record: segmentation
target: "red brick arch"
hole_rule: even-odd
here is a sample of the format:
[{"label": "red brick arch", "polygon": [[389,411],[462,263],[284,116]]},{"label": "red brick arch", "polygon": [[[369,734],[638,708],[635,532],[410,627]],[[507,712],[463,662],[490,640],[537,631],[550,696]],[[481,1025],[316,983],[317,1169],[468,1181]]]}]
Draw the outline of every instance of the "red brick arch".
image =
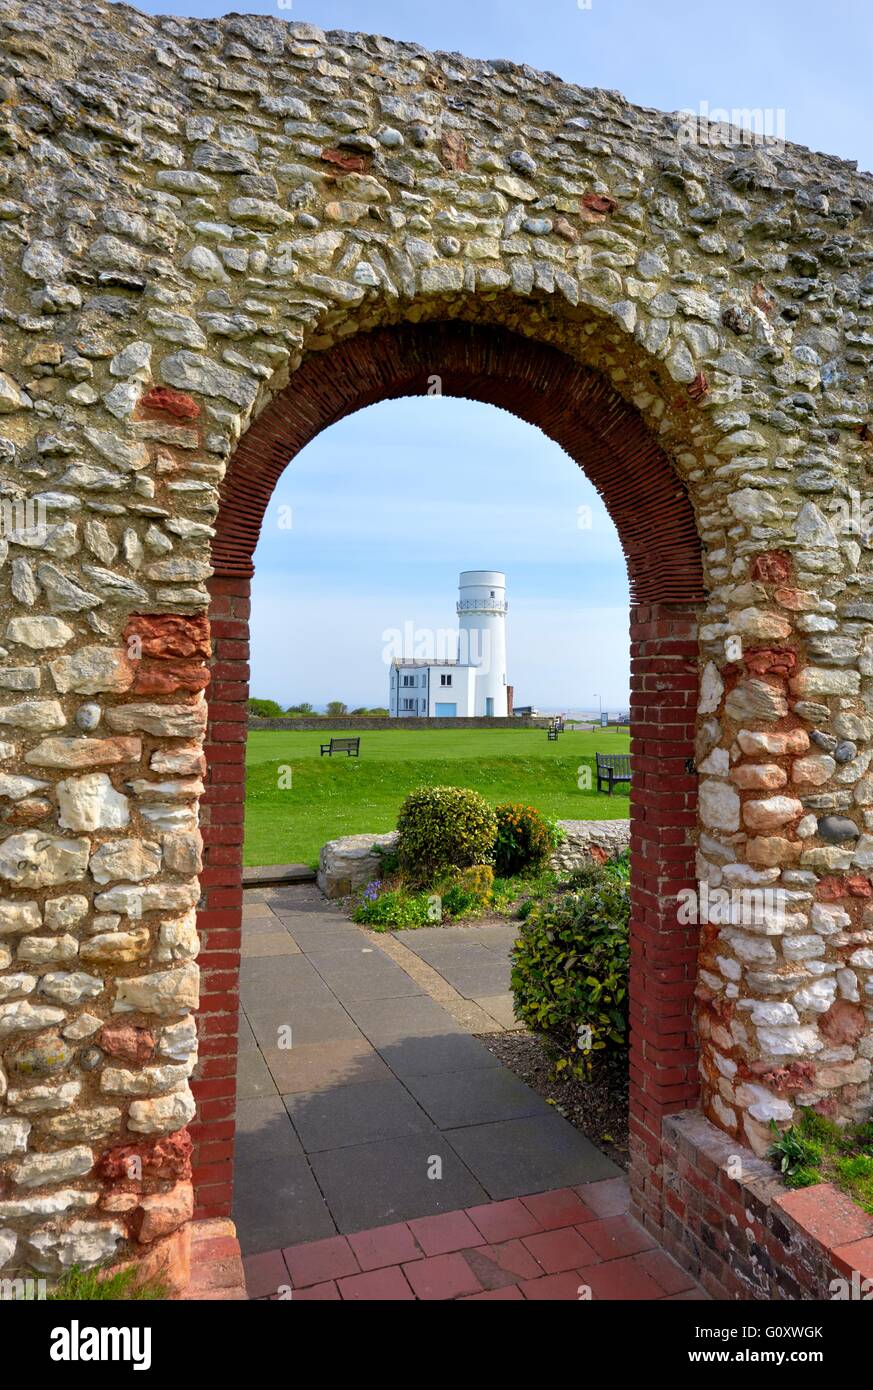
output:
[{"label": "red brick arch", "polygon": [[689,497],[667,456],[638,415],[602,377],[559,351],[503,330],[460,323],[428,323],[359,334],[322,353],[311,354],[241,439],[227,471],[214,542],[211,618],[214,656],[207,749],[209,772],[203,815],[204,853],[202,935],[201,1076],[195,1087],[198,1103],[196,1176],[201,1214],[227,1215],[231,1196],[238,959],[239,946],[250,585],[260,526],[277,482],[289,461],[327,425],[376,401],[426,393],[430,379],[438,375],[442,392],[497,405],[539,427],[576,461],[599,490],[616,527],[626,557],[631,591],[631,718],[635,776],[631,799],[632,838],[631,1107],[635,1196],[641,1212],[657,1223],[659,1136],[662,1116],[693,1104],[697,1093],[697,1060],[691,1016],[697,953],[696,929],[676,923],[675,894],[694,881],[691,831],[696,822],[696,778],[686,765],[693,752],[697,681],[696,608],[704,596],[700,541]]}]

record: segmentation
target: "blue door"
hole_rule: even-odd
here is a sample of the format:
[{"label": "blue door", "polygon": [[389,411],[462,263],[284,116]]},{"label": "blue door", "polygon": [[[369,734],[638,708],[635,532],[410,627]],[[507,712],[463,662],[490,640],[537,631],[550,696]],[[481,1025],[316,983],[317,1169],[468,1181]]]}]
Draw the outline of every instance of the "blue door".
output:
[{"label": "blue door", "polygon": [[494,701],[493,697],[486,697],[486,717],[494,717]]},{"label": "blue door", "polygon": [[435,713],[436,717],[456,717],[457,711],[457,707],[456,703],[436,703],[435,708]]}]

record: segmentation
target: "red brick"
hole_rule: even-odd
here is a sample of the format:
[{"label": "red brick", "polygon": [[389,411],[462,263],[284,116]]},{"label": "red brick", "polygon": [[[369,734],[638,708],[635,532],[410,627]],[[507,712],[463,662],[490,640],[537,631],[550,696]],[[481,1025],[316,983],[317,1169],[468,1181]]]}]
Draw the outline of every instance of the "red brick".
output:
[{"label": "red brick", "polygon": [[590,1286],[594,1300],[654,1300],[664,1297],[664,1290],[638,1262],[638,1257],[630,1256],[580,1268],[577,1276],[580,1283]]},{"label": "red brick", "polygon": [[282,1253],[289,1272],[292,1285],[295,1289],[357,1273],[359,1268],[356,1258],[345,1236],[336,1236],[321,1240],[285,1248]]},{"label": "red brick", "polygon": [[362,1272],[423,1258],[422,1252],[417,1246],[411,1231],[405,1222],[350,1235],[347,1238]]},{"label": "red brick", "polygon": [[294,1290],[292,1297],[294,1302],[305,1301],[339,1301],[341,1297],[337,1284],[333,1281],[327,1281],[322,1283],[308,1286],[298,1290]]},{"label": "red brick", "polygon": [[549,1275],[545,1275],[535,1280],[526,1281],[518,1286],[526,1300],[545,1301],[580,1301],[580,1288],[585,1282],[576,1271],[571,1271]]},{"label": "red brick", "polygon": [[596,1252],[573,1226],[548,1231],[525,1238],[523,1243],[547,1274],[558,1273],[590,1264],[596,1263],[599,1257]]},{"label": "red brick", "polygon": [[482,1292],[463,1296],[459,1301],[524,1301],[524,1296],[517,1285],[513,1284],[496,1289],[486,1290]]},{"label": "red brick", "polygon": [[464,1211],[456,1211],[436,1215],[410,1221],[408,1225],[416,1241],[426,1255],[433,1256],[460,1250],[482,1244],[482,1235]]},{"label": "red brick", "polygon": [[584,1222],[592,1219],[594,1214],[584,1203],[578,1193],[571,1188],[566,1188],[527,1196],[522,1199],[524,1205],[539,1222],[542,1229],[548,1230]]},{"label": "red brick", "polygon": [[652,1248],[656,1243],[637,1222],[627,1215],[622,1215],[588,1222],[580,1227],[580,1232],[603,1260],[608,1261],[636,1254]]},{"label": "red brick", "polygon": [[287,1267],[280,1251],[276,1250],[267,1253],[246,1257],[243,1261],[247,1290],[250,1298],[256,1299],[276,1294],[279,1288],[290,1283]]},{"label": "red brick", "polygon": [[543,1229],[542,1225],[520,1199],[502,1200],[467,1209],[467,1214],[488,1241],[506,1241],[514,1238],[533,1234]]},{"label": "red brick", "polygon": [[416,1297],[421,1300],[445,1300],[480,1291],[482,1286],[461,1253],[456,1252],[431,1257],[404,1265],[403,1270]]},{"label": "red brick", "polygon": [[[355,1275],[339,1280],[338,1285],[341,1298],[346,1301],[413,1301],[415,1296],[400,1267],[391,1266],[386,1268]],[[415,1268],[414,1264],[408,1268]]]}]

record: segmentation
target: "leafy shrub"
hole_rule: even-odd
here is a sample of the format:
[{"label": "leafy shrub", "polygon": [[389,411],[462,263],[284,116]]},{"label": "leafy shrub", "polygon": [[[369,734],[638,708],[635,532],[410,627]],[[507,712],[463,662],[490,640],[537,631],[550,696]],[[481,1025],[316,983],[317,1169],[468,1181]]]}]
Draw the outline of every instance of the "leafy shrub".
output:
[{"label": "leafy shrub", "polygon": [[470,789],[451,787],[419,787],[407,796],[401,807],[398,819],[398,860],[401,870],[415,882],[430,883],[440,874],[453,867],[466,867],[489,862],[492,858],[497,828],[494,813],[478,793]]},{"label": "leafy shrub", "polygon": [[517,1017],[533,1031],[544,1034],[558,1053],[556,1070],[580,1077],[589,1076],[595,1056],[624,1050],[628,1041],[628,983],[630,898],[626,886],[602,877],[576,893],[568,893],[553,901],[535,904],[513,949],[511,979]]},{"label": "leafy shrub", "polygon": [[[430,924],[434,921],[431,895],[424,893],[410,893],[401,887],[383,889],[381,882],[375,881],[367,886],[352,912],[353,920],[370,926],[375,930],[384,930],[394,928],[413,928]],[[438,911],[435,921],[441,920]]]},{"label": "leafy shrub", "polygon": [[274,700],[266,699],[250,698],[248,702],[249,713],[256,717],[275,718],[283,717],[285,713],[280,705]]},{"label": "leafy shrub", "polygon": [[495,808],[497,823],[497,837],[495,859],[497,873],[507,877],[526,872],[534,872],[545,867],[555,846],[554,839],[557,828],[556,823],[547,821],[536,808],[520,803],[504,803]]},{"label": "leafy shrub", "polygon": [[468,868],[453,868],[439,885],[438,890],[442,896],[443,913],[452,918],[468,916],[481,912],[491,899],[494,879],[494,869],[487,864],[469,866]]}]

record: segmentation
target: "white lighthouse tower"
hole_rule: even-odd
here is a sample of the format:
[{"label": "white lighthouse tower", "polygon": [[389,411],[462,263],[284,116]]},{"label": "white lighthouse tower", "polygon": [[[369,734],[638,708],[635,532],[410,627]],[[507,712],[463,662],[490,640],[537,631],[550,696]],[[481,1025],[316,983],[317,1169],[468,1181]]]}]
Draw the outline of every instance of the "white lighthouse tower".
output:
[{"label": "white lighthouse tower", "polygon": [[460,573],[457,609],[459,621],[459,663],[475,668],[474,712],[476,716],[507,717],[506,643],[505,618],[507,609],[505,573],[489,570],[473,570]]}]

